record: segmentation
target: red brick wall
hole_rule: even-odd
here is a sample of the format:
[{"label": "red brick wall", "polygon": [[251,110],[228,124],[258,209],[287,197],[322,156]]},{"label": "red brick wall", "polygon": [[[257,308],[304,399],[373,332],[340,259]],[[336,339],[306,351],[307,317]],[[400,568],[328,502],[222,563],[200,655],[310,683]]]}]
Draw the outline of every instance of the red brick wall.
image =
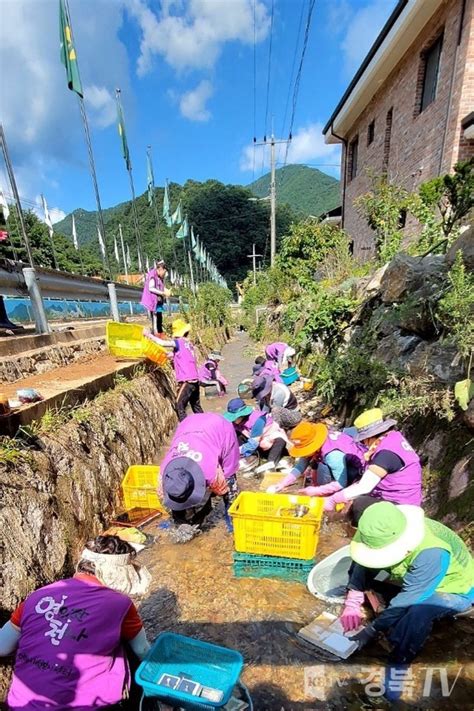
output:
[{"label": "red brick wall", "polygon": [[[461,42],[458,47],[462,0],[446,0],[356,121],[348,136],[349,142],[359,135],[357,176],[351,181],[348,174],[344,206],[345,214],[344,225],[354,241],[354,255],[365,260],[373,253],[373,234],[363,217],[359,215],[353,205],[353,200],[370,188],[369,172],[379,175],[386,169],[389,180],[412,191],[422,182],[449,170],[459,160],[474,155],[474,142],[465,140],[461,134],[461,121],[474,107],[474,21],[473,12],[474,0],[466,0]],[[444,32],[435,100],[420,114],[419,109],[423,74],[421,70],[421,54],[438,36]],[[386,115],[393,106],[393,114],[388,164],[384,164],[387,156]],[[409,218],[405,229],[407,240],[418,231],[419,225]],[[371,145],[367,145],[367,127],[375,118],[375,137]],[[343,150],[342,160],[346,170],[345,155]]]}]

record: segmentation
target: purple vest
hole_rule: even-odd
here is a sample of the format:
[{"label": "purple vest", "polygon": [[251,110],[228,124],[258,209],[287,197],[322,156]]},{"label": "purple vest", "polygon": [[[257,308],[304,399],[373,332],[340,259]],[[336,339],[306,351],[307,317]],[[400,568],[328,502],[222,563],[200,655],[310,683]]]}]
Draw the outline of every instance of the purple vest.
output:
[{"label": "purple vest", "polygon": [[260,410],[253,409],[253,411],[244,422],[236,426],[234,425],[235,429],[246,436],[250,436],[251,431],[257,420],[263,417],[265,418],[265,423],[264,430],[268,427],[273,424],[273,419],[270,414],[265,414]]},{"label": "purple vest", "polygon": [[164,289],[164,284],[162,280],[158,275],[156,269],[152,267],[148,272],[145,278],[144,288],[141,299],[141,303],[149,312],[155,312],[157,306],[158,298],[156,294],[151,292],[149,288],[150,279],[154,279],[155,283],[155,288],[161,291]]},{"label": "purple vest", "polygon": [[176,379],[179,383],[189,381],[198,380],[199,377],[193,344],[187,339],[183,338],[176,338],[175,341],[177,348],[174,353],[174,357],[173,361]]},{"label": "purple vest", "polygon": [[348,464],[357,469],[362,473],[366,466],[366,462],[364,456],[364,449],[354,441],[352,437],[342,432],[334,431],[329,431],[328,435],[321,449],[320,456],[322,460],[332,451],[337,450],[344,453]]},{"label": "purple vest", "polygon": [[278,362],[281,357],[288,346],[288,344],[281,342],[277,342],[270,344],[266,347],[265,351],[266,357],[270,360]]},{"label": "purple vest", "polygon": [[270,376],[274,381],[282,383],[283,381],[281,377],[280,372],[278,368],[273,361],[267,360],[263,366],[260,375],[266,376]]},{"label": "purple vest", "polygon": [[233,424],[217,413],[192,414],[178,425],[169,449],[161,465],[161,471],[164,472],[168,463],[177,457],[188,457],[200,465],[207,483],[212,483],[215,479],[218,465],[222,468],[225,477],[229,478],[237,471],[239,460],[239,446]]},{"label": "purple vest", "polygon": [[127,596],[92,582],[71,578],[43,587],[29,595],[24,604],[21,622],[21,632],[12,682],[8,697],[9,709],[35,711],[51,708],[85,711],[118,703],[122,699],[123,691],[129,684],[129,672],[121,642],[121,625],[132,602]]},{"label": "purple vest", "polygon": [[404,466],[399,471],[387,474],[371,493],[372,496],[398,504],[407,504],[420,506],[422,501],[422,469],[419,457],[401,433],[397,431],[391,431],[382,439],[372,454],[369,463],[378,452],[386,450],[396,454],[404,461]]}]

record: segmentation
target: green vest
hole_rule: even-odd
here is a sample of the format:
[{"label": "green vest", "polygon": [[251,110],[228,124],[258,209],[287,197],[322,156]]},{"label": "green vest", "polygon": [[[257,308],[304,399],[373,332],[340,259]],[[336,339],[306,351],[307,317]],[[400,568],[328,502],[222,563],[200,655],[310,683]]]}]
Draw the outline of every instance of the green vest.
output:
[{"label": "green vest", "polygon": [[450,552],[450,563],[445,575],[436,588],[436,592],[464,594],[468,593],[474,585],[474,561],[467,547],[459,536],[450,529],[439,522],[425,518],[425,536],[419,545],[402,561],[389,569],[390,575],[396,579],[403,580],[416,557],[422,550],[433,548],[441,548]]}]

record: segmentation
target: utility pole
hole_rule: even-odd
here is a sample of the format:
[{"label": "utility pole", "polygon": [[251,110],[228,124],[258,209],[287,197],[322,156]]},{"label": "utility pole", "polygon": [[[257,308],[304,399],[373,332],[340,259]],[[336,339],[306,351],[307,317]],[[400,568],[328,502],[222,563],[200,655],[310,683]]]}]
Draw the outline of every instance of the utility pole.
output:
[{"label": "utility pole", "polygon": [[[271,176],[270,174],[270,264],[273,268],[275,262],[276,252],[276,171],[275,148],[276,144],[288,144],[291,139],[280,139],[276,140],[272,132],[270,139]],[[264,141],[254,144],[256,145],[267,146],[267,141],[265,136]]]},{"label": "utility pole", "polygon": [[253,270],[253,279],[254,287],[256,284],[256,259],[257,257],[261,257],[264,255],[260,254],[256,254],[255,251],[255,242],[253,245],[252,254],[246,256],[249,258],[252,258]]}]

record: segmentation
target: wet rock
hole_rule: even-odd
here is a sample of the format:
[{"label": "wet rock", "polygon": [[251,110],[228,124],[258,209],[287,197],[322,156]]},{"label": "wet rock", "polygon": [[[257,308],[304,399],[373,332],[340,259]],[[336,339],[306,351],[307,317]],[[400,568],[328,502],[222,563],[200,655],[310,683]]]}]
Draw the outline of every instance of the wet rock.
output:
[{"label": "wet rock", "polygon": [[441,280],[446,270],[445,260],[443,256],[428,256],[422,259],[404,254],[398,254],[389,264],[381,280],[381,295],[383,303],[396,303],[402,301],[407,295],[412,294],[422,287],[428,281]]},{"label": "wet rock", "polygon": [[463,414],[462,418],[464,423],[469,429],[474,431],[474,399],[472,399],[469,404],[467,409]]},{"label": "wet rock", "polygon": [[449,482],[448,493],[449,500],[459,496],[468,488],[470,479],[469,469],[473,458],[470,456],[466,456],[457,462],[451,474]]},{"label": "wet rock", "polygon": [[460,235],[451,246],[446,255],[446,261],[449,267],[454,263],[458,250],[461,250],[464,263],[469,270],[474,270],[474,228],[472,225]]},{"label": "wet rock", "polygon": [[415,349],[411,357],[409,368],[410,373],[414,375],[424,376],[428,374],[433,376],[438,380],[444,383],[454,383],[462,378],[464,373],[464,367],[457,351],[456,346],[443,342],[428,342],[422,341]]}]

